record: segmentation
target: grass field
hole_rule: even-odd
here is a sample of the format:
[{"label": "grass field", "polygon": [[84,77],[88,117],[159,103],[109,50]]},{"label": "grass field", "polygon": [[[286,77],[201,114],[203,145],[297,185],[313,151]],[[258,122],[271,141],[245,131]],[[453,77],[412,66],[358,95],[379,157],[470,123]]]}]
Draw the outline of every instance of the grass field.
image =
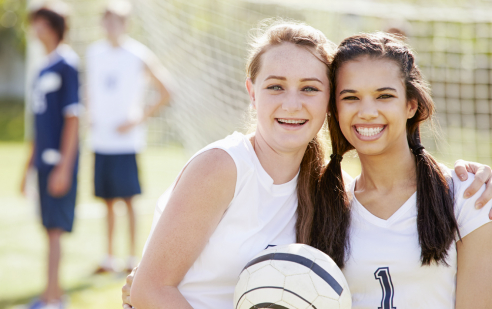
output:
[{"label": "grass field", "polygon": [[[22,172],[28,152],[28,144],[1,142],[0,148],[0,308],[14,308],[19,304],[28,302],[42,291],[44,284],[46,247],[44,231],[37,216],[35,204],[19,194],[19,185]],[[121,288],[127,275],[90,276],[105,252],[105,212],[104,205],[92,196],[92,173],[93,159],[90,153],[82,152],[80,162],[79,187],[76,212],[76,219],[73,233],[63,236],[63,259],[61,271],[62,284],[70,298],[70,309],[107,308],[121,308]],[[138,248],[137,253],[141,251],[150,229],[155,203],[160,194],[169,186],[188,158],[184,151],[178,147],[169,146],[158,148],[148,148],[139,158],[143,194],[136,199],[138,238]],[[123,259],[128,249],[127,225],[124,207],[120,207],[116,226],[115,253]],[[359,168],[356,160],[348,158],[344,162],[344,169],[352,175],[357,175]]]},{"label": "grass field", "polygon": [[[0,301],[0,308],[11,308],[16,305],[28,302],[42,291],[44,285],[46,253],[45,235],[36,213],[36,208],[33,202],[28,200],[19,193],[19,185],[23,168],[28,152],[28,145],[21,143],[4,143],[0,144]],[[92,171],[93,159],[91,153],[82,153],[79,180],[79,184],[74,232],[63,237],[63,262],[61,272],[62,283],[70,298],[70,308],[76,309],[89,308],[121,308],[120,291],[126,275],[91,276],[91,272],[96,268],[105,251],[105,206],[92,196]],[[141,251],[149,231],[156,199],[171,183],[188,158],[180,147],[166,147],[164,148],[151,148],[139,157],[143,194],[136,199],[138,238],[138,248],[137,253]],[[115,253],[123,259],[128,251],[127,220],[124,207],[120,207],[116,228]]]}]

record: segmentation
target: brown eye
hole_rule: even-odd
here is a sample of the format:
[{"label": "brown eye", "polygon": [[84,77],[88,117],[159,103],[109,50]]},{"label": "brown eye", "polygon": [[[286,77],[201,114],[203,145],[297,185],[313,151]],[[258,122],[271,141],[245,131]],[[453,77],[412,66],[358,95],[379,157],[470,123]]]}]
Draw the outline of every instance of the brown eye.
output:
[{"label": "brown eye", "polygon": [[354,96],[349,96],[342,98],[342,100],[358,100],[358,98]]},{"label": "brown eye", "polygon": [[392,98],[395,96],[388,94],[383,94],[378,97],[380,99],[385,99]]}]

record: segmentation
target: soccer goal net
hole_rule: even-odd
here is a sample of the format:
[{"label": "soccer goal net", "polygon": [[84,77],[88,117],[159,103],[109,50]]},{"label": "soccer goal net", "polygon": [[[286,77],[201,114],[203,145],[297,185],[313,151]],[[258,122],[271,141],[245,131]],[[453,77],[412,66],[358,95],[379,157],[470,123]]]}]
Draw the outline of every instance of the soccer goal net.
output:
[{"label": "soccer goal net", "polygon": [[[177,89],[171,107],[167,108],[149,123],[149,143],[161,145],[173,140],[178,141],[191,152],[236,130],[244,130],[249,101],[244,86],[245,76],[244,69],[248,46],[248,31],[262,19],[276,16],[303,21],[323,31],[332,42],[339,43],[344,37],[361,32],[384,31],[395,27],[408,35],[408,42],[417,53],[418,63],[427,79],[431,84],[443,138],[435,140],[427,131],[425,143],[428,149],[447,158],[465,158],[491,163],[492,89],[492,8],[489,1],[476,1],[475,6],[445,7],[422,6],[411,2],[401,3],[374,1],[284,0],[134,0],[135,12],[133,34],[156,53],[173,77]],[[84,18],[72,27],[72,42],[83,56],[83,46],[94,36],[98,22],[95,18]],[[97,0],[71,1],[79,15],[84,11],[90,16],[88,3],[102,2]]]}]

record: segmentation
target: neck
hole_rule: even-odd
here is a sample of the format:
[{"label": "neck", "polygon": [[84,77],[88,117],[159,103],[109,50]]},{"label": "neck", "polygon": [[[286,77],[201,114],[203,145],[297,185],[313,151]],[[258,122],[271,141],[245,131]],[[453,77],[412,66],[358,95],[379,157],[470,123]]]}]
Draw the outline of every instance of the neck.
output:
[{"label": "neck", "polygon": [[367,190],[388,191],[403,186],[416,186],[416,167],[415,158],[410,149],[406,140],[405,142],[390,149],[379,155],[369,155],[359,154],[362,171],[357,183],[358,189]]},{"label": "neck", "polygon": [[307,147],[295,151],[282,153],[272,148],[263,138],[259,132],[257,131],[254,136],[250,139],[253,145],[256,154],[263,168],[273,180],[275,184],[283,184],[290,181],[298,174],[301,162]]},{"label": "neck", "polygon": [[108,36],[107,39],[114,48],[119,47],[121,45],[122,37],[121,35],[117,36]]},{"label": "neck", "polygon": [[61,43],[57,41],[42,41],[42,43],[45,49],[47,54],[51,54],[58,46]]}]

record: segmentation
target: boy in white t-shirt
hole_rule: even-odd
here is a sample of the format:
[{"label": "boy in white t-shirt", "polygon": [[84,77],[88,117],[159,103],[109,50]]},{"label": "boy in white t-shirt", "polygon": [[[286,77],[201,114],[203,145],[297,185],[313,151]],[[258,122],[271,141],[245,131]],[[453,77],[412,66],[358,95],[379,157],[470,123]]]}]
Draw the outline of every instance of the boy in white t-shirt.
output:
[{"label": "boy in white t-shirt", "polygon": [[[116,198],[122,198],[128,209],[130,224],[130,254],[126,268],[130,270],[136,265],[135,250],[135,217],[132,201],[133,196],[141,193],[136,158],[136,154],[142,150],[145,145],[145,131],[142,123],[169,101],[170,95],[164,81],[164,70],[157,58],[148,48],[125,34],[128,17],[131,11],[131,3],[120,0],[110,2],[107,6],[102,19],[102,24],[107,37],[90,45],[87,51],[87,90],[88,106],[90,117],[91,143],[95,156],[95,172],[94,177],[95,195],[104,199],[108,212],[107,218],[108,226],[108,254],[95,273],[111,271],[115,268],[112,248],[114,219],[113,206]],[[148,76],[153,81],[160,95],[159,101],[144,110],[144,93]]]}]

